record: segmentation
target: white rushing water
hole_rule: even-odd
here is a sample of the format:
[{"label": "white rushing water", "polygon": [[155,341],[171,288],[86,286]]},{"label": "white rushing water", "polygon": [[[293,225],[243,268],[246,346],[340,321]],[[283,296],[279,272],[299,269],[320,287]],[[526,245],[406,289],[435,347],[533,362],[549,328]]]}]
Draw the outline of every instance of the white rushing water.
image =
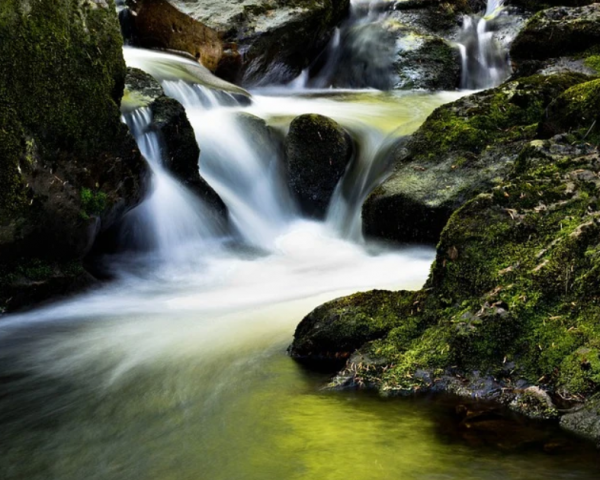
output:
[{"label": "white rushing water", "polygon": [[458,46],[461,54],[462,68],[461,89],[476,90],[490,88],[497,86],[505,80],[511,71],[508,60],[508,53],[496,40],[491,26],[503,10],[504,0],[488,0],[486,10],[481,16],[465,16]]}]

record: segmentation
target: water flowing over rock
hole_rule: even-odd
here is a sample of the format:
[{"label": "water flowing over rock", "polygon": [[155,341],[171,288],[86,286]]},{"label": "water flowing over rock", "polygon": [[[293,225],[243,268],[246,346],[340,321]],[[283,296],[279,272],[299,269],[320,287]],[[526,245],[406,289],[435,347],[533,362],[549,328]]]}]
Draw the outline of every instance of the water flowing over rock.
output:
[{"label": "water flowing over rock", "polygon": [[559,95],[570,87],[589,79],[586,75],[564,74],[563,75],[530,77],[505,84],[497,88],[466,97],[437,109],[411,138],[400,140],[391,154],[395,162],[394,173],[367,200],[363,207],[364,233],[398,241],[421,241],[436,242],[442,229],[452,213],[475,195],[492,187],[510,168],[524,142],[535,137],[539,123],[543,120],[547,106]]},{"label": "water flowing over rock", "polygon": [[[43,284],[65,271],[82,272],[80,261],[90,249],[98,233],[110,227],[141,199],[146,168],[133,140],[120,120],[119,109],[126,71],[122,55],[122,41],[113,2],[100,1],[50,0],[36,1],[4,0],[0,9],[0,88],[0,157],[3,163],[0,179],[0,269],[4,270],[0,282],[22,281],[22,291],[32,282]],[[21,267],[21,274],[8,278],[16,263]],[[0,302],[2,308],[7,290],[3,287]]]},{"label": "water flowing over rock", "polygon": [[336,186],[344,174],[352,156],[353,150],[352,141],[349,135],[341,126],[331,119],[317,115],[304,115],[297,118],[291,123],[289,132],[286,140],[289,175],[292,189],[304,211],[312,216],[323,217],[328,207]]},{"label": "water flowing over rock", "polygon": [[200,152],[193,129],[187,117],[184,107],[176,100],[165,96],[162,88],[159,83],[150,76],[140,70],[129,68],[126,80],[125,98],[122,104],[122,111],[126,114],[138,108],[150,108],[153,118],[151,127],[160,137],[161,156],[166,169],[186,187],[190,189],[211,206],[219,218],[225,220],[227,216],[226,206],[217,194],[199,174],[199,162]]},{"label": "water flowing over rock", "polygon": [[349,0],[326,0],[319,2],[304,0],[270,2],[265,0],[246,0],[232,4],[228,2],[211,2],[207,0],[184,1],[180,0],[141,0],[128,2],[135,13],[136,44],[146,47],[180,50],[191,54],[219,76],[240,83],[248,84],[281,82],[293,78],[299,74],[327,43],[334,28],[347,14]]}]

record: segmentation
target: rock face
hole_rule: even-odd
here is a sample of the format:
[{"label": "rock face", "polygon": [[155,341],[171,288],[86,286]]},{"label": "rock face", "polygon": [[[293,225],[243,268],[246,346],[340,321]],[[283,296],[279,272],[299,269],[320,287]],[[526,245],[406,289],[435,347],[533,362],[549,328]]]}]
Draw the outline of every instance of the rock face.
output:
[{"label": "rock face", "polygon": [[352,157],[353,151],[352,140],[346,131],[334,121],[326,117],[311,114],[298,117],[292,121],[286,141],[290,185],[304,211],[311,216],[321,217],[325,215],[335,188],[345,172],[346,168]]},{"label": "rock face", "polygon": [[[43,0],[32,2],[21,0],[3,0],[0,10],[0,96],[2,104],[0,111],[0,246],[0,309],[4,305],[10,285],[46,282],[67,272],[83,270],[61,267],[77,265],[90,249],[97,234],[111,226],[141,199],[145,165],[127,128],[121,123],[119,110],[126,70],[122,55],[122,43],[114,3],[110,1]],[[22,258],[35,259],[36,266],[26,265]]]},{"label": "rock face", "polygon": [[592,4],[592,5],[575,8],[553,8],[541,11],[531,18],[512,44],[510,54],[518,72],[522,71],[526,75],[538,69],[543,68],[548,59],[574,55],[589,56],[585,53],[600,42],[600,4]]},{"label": "rock face", "polygon": [[142,46],[180,50],[192,54],[210,69],[228,80],[249,84],[272,80],[289,80],[295,77],[326,44],[334,27],[346,16],[349,6],[349,0],[244,0],[235,3],[206,0],[129,0],[130,7],[137,14],[135,25],[137,42]]},{"label": "rock face", "polygon": [[534,76],[505,84],[497,88],[466,97],[437,109],[411,138],[401,139],[391,153],[395,166],[392,176],[372,193],[363,206],[363,221],[365,234],[397,241],[437,242],[440,232],[453,212],[478,193],[486,191],[497,183],[510,169],[524,143],[536,136],[539,122],[543,119],[546,107],[565,90],[590,78],[583,75],[564,74],[552,76]]}]

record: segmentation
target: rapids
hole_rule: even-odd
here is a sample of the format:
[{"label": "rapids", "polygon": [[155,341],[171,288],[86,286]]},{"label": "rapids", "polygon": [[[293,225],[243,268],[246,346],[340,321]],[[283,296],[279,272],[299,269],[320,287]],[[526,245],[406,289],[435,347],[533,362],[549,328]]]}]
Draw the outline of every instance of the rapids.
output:
[{"label": "rapids", "polygon": [[[362,239],[359,210],[365,197],[388,173],[377,152],[391,139],[413,132],[434,108],[457,97],[462,93],[386,93],[370,90],[341,91],[269,88],[247,93],[220,83],[205,73],[190,76],[189,61],[172,55],[125,49],[128,62],[153,73],[168,94],[183,102],[201,147],[200,172],[229,206],[231,230],[212,222],[204,204],[175,181],[163,167],[148,110],[139,110],[124,116],[154,174],[150,196],[128,218],[145,243],[143,251],[106,257],[105,262],[116,278],[110,285],[64,302],[1,318],[0,328],[0,477],[4,480],[161,479],[193,480],[284,479],[481,479],[598,478],[594,454],[575,440],[570,440],[577,450],[568,457],[551,457],[536,449],[508,454],[477,448],[455,437],[445,405],[422,402],[386,400],[363,393],[321,391],[328,376],[306,372],[285,355],[296,325],[313,307],[338,296],[372,288],[416,289],[422,287],[435,254],[432,246],[390,247]],[[332,117],[346,127],[360,144],[360,151],[339,185],[323,223],[301,217],[288,190],[278,152],[257,153],[238,119],[241,112],[256,115],[284,133],[295,115],[317,112]],[[550,437],[564,438],[551,428]]]}]

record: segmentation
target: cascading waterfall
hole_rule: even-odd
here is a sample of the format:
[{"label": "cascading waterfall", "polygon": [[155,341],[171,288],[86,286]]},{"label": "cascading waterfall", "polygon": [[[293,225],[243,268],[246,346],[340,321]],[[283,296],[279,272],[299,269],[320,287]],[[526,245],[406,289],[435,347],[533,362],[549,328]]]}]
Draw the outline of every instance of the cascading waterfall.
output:
[{"label": "cascading waterfall", "polygon": [[374,88],[382,90],[391,89],[393,82],[394,38],[381,24],[387,17],[386,10],[392,7],[394,2],[375,0],[352,0],[350,18],[336,30],[328,46],[320,56],[289,85],[292,89],[355,88]]},{"label": "cascading waterfall", "polygon": [[482,16],[465,16],[463,24],[463,28],[458,45],[460,50],[462,63],[462,71],[461,88],[469,90],[475,90],[496,87],[510,74],[510,68],[508,60],[508,53],[496,42],[491,25],[496,18],[501,14],[504,0],[488,0],[486,11]]},{"label": "cascading waterfall", "polygon": [[144,107],[123,115],[123,119],[127,124],[151,170],[152,176],[149,196],[140,206],[128,213],[125,219],[124,243],[133,243],[138,248],[155,252],[165,259],[174,260],[185,250],[186,246],[193,248],[204,245],[209,241],[223,234],[223,228],[214,216],[210,214],[208,206],[174,179],[164,168],[160,137],[152,128],[152,113],[149,108]]}]

